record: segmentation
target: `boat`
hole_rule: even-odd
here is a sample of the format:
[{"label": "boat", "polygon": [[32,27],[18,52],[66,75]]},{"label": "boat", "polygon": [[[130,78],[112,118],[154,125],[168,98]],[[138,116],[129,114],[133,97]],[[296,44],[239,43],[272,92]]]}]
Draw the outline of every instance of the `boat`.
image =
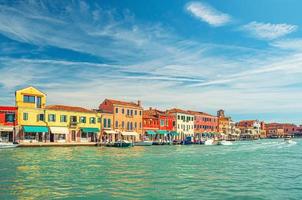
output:
[{"label": "boat", "polygon": [[213,139],[209,139],[205,141],[204,144],[205,145],[213,145],[214,141]]},{"label": "boat", "polygon": [[293,138],[288,137],[286,138],[284,138],[284,142],[288,144],[292,144],[296,142],[291,139]]},{"label": "boat", "polygon": [[230,141],[222,140],[223,141],[218,141],[217,145],[230,145],[234,144]]},{"label": "boat", "polygon": [[120,141],[116,141],[113,145],[113,147],[131,147],[132,145],[132,143],[126,140],[118,140]]},{"label": "boat", "polygon": [[19,146],[19,144],[18,143],[8,142],[9,143],[4,142],[0,142],[0,149],[13,148],[15,148]]},{"label": "boat", "polygon": [[148,140],[143,140],[145,141],[136,142],[135,141],[134,146],[150,146],[154,143],[153,142]]}]

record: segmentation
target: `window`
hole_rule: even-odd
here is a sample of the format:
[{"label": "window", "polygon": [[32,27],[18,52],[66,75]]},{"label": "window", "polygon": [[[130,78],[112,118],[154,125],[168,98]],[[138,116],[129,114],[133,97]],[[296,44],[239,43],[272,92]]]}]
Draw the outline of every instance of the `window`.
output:
[{"label": "window", "polygon": [[130,113],[129,109],[127,109],[127,110],[127,114],[129,117]]},{"label": "window", "polygon": [[82,116],[80,118],[80,123],[86,123],[86,117]]},{"label": "window", "polygon": [[95,124],[96,122],[96,118],[94,117],[90,117],[90,124]]},{"label": "window", "polygon": [[137,110],[136,111],[135,109],[134,114],[137,115]]},{"label": "window", "polygon": [[122,108],[122,114],[124,114],[124,108]]},{"label": "window", "polygon": [[133,116],[133,110],[131,110],[130,113],[131,116]]},{"label": "window", "polygon": [[23,101],[27,103],[35,103],[35,96],[24,95],[23,97]]},{"label": "window", "polygon": [[164,126],[165,125],[165,121],[164,120],[160,120],[160,126]]},{"label": "window", "polygon": [[76,123],[77,121],[77,116],[71,116],[70,119],[71,122]]},{"label": "window", "polygon": [[122,128],[124,128],[124,124],[125,125],[123,120],[122,123]]},{"label": "window", "polygon": [[23,113],[23,120],[26,121],[28,120],[28,113]]},{"label": "window", "polygon": [[116,107],[115,112],[118,113],[118,108],[117,109]]},{"label": "window", "polygon": [[174,127],[176,126],[176,122],[174,120],[172,124],[173,124],[173,128]]},{"label": "window", "polygon": [[137,128],[137,122],[135,122],[134,127],[135,128]]},{"label": "window", "polygon": [[105,117],[103,120],[103,127],[106,128],[107,128],[107,119]]},{"label": "window", "polygon": [[56,117],[55,114],[49,114],[48,117],[48,121],[51,122],[55,122],[56,121]]},{"label": "window", "polygon": [[99,117],[97,121],[99,122],[97,123],[101,123],[101,118]]},{"label": "window", "polygon": [[139,115],[142,115],[142,111],[138,112],[141,114]]},{"label": "window", "polygon": [[178,120],[180,120],[180,115],[177,115]]},{"label": "window", "polygon": [[60,118],[60,122],[67,122],[67,116],[65,115],[61,115]]},{"label": "window", "polygon": [[44,114],[38,114],[37,117],[37,121],[44,121]]},{"label": "window", "polygon": [[41,97],[37,97],[37,103],[36,104],[37,108],[41,108]]},{"label": "window", "polygon": [[6,115],[5,113],[5,122],[12,122],[10,123],[14,122],[15,118],[15,114],[11,113],[7,113]]},{"label": "window", "polygon": [[108,128],[111,128],[111,119],[107,119],[108,124]]}]

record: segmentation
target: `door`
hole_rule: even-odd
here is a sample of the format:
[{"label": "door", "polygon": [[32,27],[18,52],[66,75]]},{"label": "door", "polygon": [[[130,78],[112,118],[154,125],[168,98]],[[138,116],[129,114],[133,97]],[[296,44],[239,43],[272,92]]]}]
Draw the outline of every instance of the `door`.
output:
[{"label": "door", "polygon": [[50,142],[54,142],[54,134],[51,133],[50,136]]},{"label": "door", "polygon": [[43,133],[39,132],[41,133],[38,133],[38,140],[39,142],[43,142]]},{"label": "door", "polygon": [[72,141],[76,141],[76,131],[73,130],[72,133]]}]

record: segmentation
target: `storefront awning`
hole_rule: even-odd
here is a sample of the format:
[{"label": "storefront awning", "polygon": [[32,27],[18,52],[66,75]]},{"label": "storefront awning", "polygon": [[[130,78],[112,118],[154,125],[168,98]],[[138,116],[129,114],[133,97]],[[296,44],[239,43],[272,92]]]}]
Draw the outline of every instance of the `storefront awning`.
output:
[{"label": "storefront awning", "polygon": [[164,135],[169,133],[165,130],[159,130],[158,129],[157,134]]},{"label": "storefront awning", "polygon": [[176,131],[172,131],[169,133],[173,136],[178,136],[179,135]]},{"label": "storefront awning", "polygon": [[149,130],[145,132],[149,135],[156,135],[156,132]]},{"label": "storefront awning", "polygon": [[138,136],[138,133],[134,132],[122,132],[120,133],[124,136]]},{"label": "storefront awning", "polygon": [[106,134],[117,134],[117,132],[112,130],[108,130],[104,131]]},{"label": "storefront awning", "polygon": [[0,126],[0,131],[7,132],[13,132],[13,127],[7,126]]},{"label": "storefront awning", "polygon": [[68,134],[69,132],[68,128],[66,127],[49,127],[52,134]]},{"label": "storefront awning", "polygon": [[81,131],[84,132],[89,133],[87,132],[91,133],[89,132],[94,133],[98,133],[100,131],[99,128],[81,128]]},{"label": "storefront awning", "polygon": [[37,132],[35,133],[42,132],[48,132],[48,127],[44,126],[23,126],[23,131],[27,133],[28,132]]}]

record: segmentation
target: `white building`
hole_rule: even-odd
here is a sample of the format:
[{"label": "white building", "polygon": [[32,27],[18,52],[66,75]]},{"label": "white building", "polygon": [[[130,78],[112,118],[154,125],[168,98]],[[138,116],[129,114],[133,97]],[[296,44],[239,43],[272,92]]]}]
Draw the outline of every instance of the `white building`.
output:
[{"label": "white building", "polygon": [[178,139],[183,140],[190,136],[191,136],[193,140],[194,132],[194,115],[193,115],[188,112],[184,110],[173,108],[175,109],[173,109],[166,111],[170,114],[174,115],[176,120],[175,127],[175,129],[178,134]]}]

